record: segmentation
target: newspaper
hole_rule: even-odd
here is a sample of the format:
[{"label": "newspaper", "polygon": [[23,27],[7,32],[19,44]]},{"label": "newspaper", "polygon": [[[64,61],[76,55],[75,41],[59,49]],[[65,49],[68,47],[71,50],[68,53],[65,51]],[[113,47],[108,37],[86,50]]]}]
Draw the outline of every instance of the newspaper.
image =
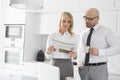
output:
[{"label": "newspaper", "polygon": [[60,41],[53,39],[52,38],[53,44],[53,45],[56,49],[56,51],[64,53],[68,53],[70,51],[74,50],[74,44],[70,43],[68,43]]}]

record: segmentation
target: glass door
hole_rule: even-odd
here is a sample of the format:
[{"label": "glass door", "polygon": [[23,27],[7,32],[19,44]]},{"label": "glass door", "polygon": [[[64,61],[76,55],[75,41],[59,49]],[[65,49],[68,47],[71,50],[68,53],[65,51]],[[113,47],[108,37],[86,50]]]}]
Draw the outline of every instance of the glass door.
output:
[{"label": "glass door", "polygon": [[20,69],[21,63],[22,65],[23,55],[24,40],[24,29],[25,25],[23,24],[5,24],[4,30],[4,34],[3,47],[3,55],[2,59],[3,57],[2,62],[4,68],[19,69]]}]

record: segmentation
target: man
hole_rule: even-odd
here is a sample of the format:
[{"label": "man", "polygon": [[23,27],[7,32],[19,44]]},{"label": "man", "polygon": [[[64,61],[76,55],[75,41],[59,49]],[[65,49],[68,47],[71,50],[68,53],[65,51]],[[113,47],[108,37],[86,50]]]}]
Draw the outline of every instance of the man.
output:
[{"label": "man", "polygon": [[90,29],[91,30],[86,30],[82,33],[81,34],[80,49],[79,47],[78,58],[79,74],[80,74],[81,80],[108,80],[108,76],[107,61],[107,57],[110,56],[120,53],[120,45],[117,38],[110,29],[101,25],[100,26],[99,19],[100,18],[99,11],[95,8],[90,8],[86,13],[84,17],[82,18],[84,18],[86,23],[86,27]]}]

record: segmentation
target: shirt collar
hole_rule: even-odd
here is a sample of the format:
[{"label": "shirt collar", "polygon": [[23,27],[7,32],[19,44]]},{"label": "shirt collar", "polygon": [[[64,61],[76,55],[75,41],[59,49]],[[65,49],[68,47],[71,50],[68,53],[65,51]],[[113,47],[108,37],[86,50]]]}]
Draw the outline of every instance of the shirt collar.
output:
[{"label": "shirt collar", "polygon": [[95,31],[96,30],[99,28],[100,23],[99,23],[93,27]]},{"label": "shirt collar", "polygon": [[[66,33],[65,31],[63,35],[69,35],[69,32],[67,30]],[[60,32],[58,33],[61,35],[62,35]]]}]

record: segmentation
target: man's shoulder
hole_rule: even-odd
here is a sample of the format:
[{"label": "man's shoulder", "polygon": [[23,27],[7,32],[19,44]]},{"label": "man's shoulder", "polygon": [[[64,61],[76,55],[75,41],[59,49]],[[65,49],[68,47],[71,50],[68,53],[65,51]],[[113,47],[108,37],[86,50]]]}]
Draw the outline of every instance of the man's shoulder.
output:
[{"label": "man's shoulder", "polygon": [[97,29],[104,31],[112,31],[112,29],[108,26],[103,25],[99,25],[99,28]]}]

